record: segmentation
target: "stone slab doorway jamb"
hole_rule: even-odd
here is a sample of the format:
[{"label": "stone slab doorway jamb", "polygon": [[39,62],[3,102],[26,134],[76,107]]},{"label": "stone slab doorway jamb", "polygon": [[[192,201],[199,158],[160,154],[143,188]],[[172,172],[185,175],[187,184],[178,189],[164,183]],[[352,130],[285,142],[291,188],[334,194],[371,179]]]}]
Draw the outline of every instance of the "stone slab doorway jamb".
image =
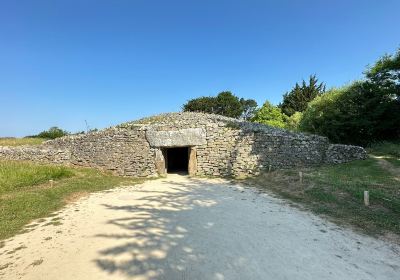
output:
[{"label": "stone slab doorway jamb", "polygon": [[[168,165],[168,161],[166,157],[167,156],[165,152],[164,153],[162,149],[156,149],[155,156],[155,162],[157,173],[161,176],[166,176],[168,168],[167,163]],[[197,151],[196,147],[188,147],[188,175],[191,176],[195,176],[197,171]]]},{"label": "stone slab doorway jamb", "polygon": [[188,163],[188,172],[189,176],[195,176],[197,171],[197,151],[196,147],[192,146],[193,147],[188,147],[189,158]]},{"label": "stone slab doorway jamb", "polygon": [[167,172],[166,160],[165,158],[162,150],[158,148],[155,153],[155,164],[157,172],[160,176],[166,176]]}]

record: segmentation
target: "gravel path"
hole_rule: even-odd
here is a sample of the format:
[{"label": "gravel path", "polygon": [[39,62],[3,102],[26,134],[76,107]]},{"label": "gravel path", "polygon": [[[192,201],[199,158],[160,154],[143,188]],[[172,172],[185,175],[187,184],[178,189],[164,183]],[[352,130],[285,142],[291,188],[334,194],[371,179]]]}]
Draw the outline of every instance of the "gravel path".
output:
[{"label": "gravel path", "polygon": [[230,184],[224,180],[194,179],[175,175],[161,180],[149,181],[140,185],[115,189],[93,194],[67,206],[52,217],[31,224],[32,230],[5,241],[4,247],[0,249],[0,279],[71,279],[76,280],[99,279],[167,279],[171,280],[196,279],[270,279],[274,280],[287,279],[358,279],[400,279],[400,250],[398,246],[342,229],[313,215],[289,206],[283,201],[252,189]]}]

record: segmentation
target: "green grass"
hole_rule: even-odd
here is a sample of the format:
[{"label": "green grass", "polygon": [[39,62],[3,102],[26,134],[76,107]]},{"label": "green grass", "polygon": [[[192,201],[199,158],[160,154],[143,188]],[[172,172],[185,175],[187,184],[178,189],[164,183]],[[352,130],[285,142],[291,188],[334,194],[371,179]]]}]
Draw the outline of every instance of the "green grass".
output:
[{"label": "green grass", "polygon": [[385,141],[387,142],[382,142],[375,144],[368,148],[368,152],[373,155],[384,159],[394,166],[395,167],[400,167],[400,142],[389,142]]},{"label": "green grass", "polygon": [[[0,240],[10,237],[21,231],[25,225],[35,219],[47,217],[62,207],[72,198],[84,194],[103,190],[122,185],[131,185],[144,181],[139,179],[130,179],[110,175],[97,170],[89,169],[77,169],[65,167],[45,165],[40,165],[24,162],[0,161]],[[53,179],[55,184],[51,188],[48,179]],[[62,221],[52,221],[59,224]]]},{"label": "green grass", "polygon": [[385,141],[383,142],[377,143],[373,145],[367,149],[370,154],[373,154],[377,156],[383,156],[391,158],[400,158],[400,142],[389,142]]},{"label": "green grass", "polygon": [[396,167],[400,167],[400,158],[387,158],[386,160],[394,166]]},{"label": "green grass", "polygon": [[[400,169],[397,163],[399,159],[396,155],[400,149],[400,145],[396,144],[391,145],[387,144],[383,147],[373,151],[380,151],[382,158],[371,157],[363,161],[355,161],[350,163],[297,170],[281,170],[263,174],[258,177],[251,179],[250,183],[255,183],[261,188],[271,190],[281,196],[298,203],[318,214],[324,215],[331,218],[335,223],[351,225],[360,230],[373,235],[391,233],[400,234]],[[363,193],[366,189],[370,194],[370,206],[366,207],[363,203]],[[299,170],[304,173],[303,183],[299,182]]]},{"label": "green grass", "polygon": [[27,186],[37,185],[44,182],[48,182],[50,179],[57,180],[63,178],[70,177],[74,175],[74,171],[69,168],[62,166],[58,166],[40,165],[26,162],[0,161],[0,195],[4,194],[8,192],[14,192],[24,188]]},{"label": "green grass", "polygon": [[13,146],[32,145],[39,145],[49,139],[39,138],[28,137],[24,138],[0,138],[0,146]]}]

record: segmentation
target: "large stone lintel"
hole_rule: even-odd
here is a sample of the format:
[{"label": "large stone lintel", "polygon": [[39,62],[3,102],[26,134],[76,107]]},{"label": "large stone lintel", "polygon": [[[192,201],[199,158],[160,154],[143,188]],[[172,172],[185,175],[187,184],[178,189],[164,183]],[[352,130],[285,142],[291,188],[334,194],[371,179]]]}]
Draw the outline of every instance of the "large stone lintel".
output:
[{"label": "large stone lintel", "polygon": [[206,144],[206,133],[205,129],[201,128],[187,128],[189,129],[184,129],[169,131],[160,131],[150,130],[146,131],[146,137],[151,147],[174,147],[193,146],[202,145]]}]

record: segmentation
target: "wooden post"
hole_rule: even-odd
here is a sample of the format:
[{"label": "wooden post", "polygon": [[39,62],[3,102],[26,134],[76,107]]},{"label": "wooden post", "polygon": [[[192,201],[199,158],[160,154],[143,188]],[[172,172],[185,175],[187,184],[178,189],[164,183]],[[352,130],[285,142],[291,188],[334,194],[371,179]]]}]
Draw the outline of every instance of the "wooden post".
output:
[{"label": "wooden post", "polygon": [[300,170],[299,175],[299,180],[301,184],[303,181],[303,174]]},{"label": "wooden post", "polygon": [[269,165],[268,170],[270,173],[272,169],[272,165]]},{"label": "wooden post", "polygon": [[369,200],[369,191],[364,191],[364,202],[365,206],[369,206],[370,205]]},{"label": "wooden post", "polygon": [[53,180],[49,180],[50,186],[52,189],[53,185]]}]

